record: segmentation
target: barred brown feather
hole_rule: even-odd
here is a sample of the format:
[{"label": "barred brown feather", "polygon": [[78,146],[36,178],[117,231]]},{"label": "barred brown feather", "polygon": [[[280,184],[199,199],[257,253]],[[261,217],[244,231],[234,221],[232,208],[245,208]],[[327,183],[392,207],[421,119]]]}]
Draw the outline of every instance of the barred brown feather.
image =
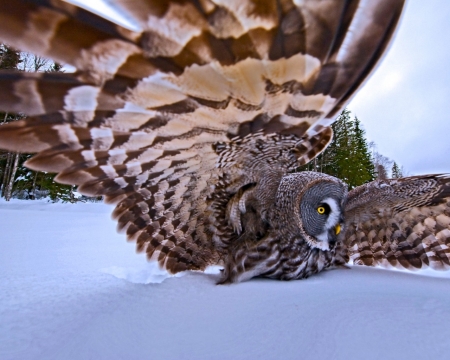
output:
[{"label": "barred brown feather", "polygon": [[346,209],[346,216],[344,240],[347,245],[349,258],[356,264],[373,266],[378,265],[408,269],[412,270],[430,267],[434,269],[448,269],[450,265],[450,175],[427,175],[407,178],[377,181],[359,187],[350,192]]},{"label": "barred brown feather", "polygon": [[[196,1],[118,0],[109,2],[138,26],[139,30],[130,30],[73,5],[57,0],[0,0],[0,40],[22,49],[75,66],[75,74],[56,74],[0,73],[1,110],[24,112],[33,117],[0,127],[0,147],[16,151],[39,152],[26,164],[33,169],[58,172],[57,181],[79,185],[79,192],[89,195],[104,195],[106,201],[117,205],[113,215],[118,221],[119,230],[126,232],[128,239],[136,241],[138,248],[171,272],[204,268],[208,265],[225,261],[239,236],[236,230],[240,221],[247,235],[256,237],[267,224],[248,211],[242,220],[238,207],[255,198],[250,195],[270,180],[269,172],[276,173],[270,196],[259,192],[261,204],[269,206],[279,177],[314,158],[327,146],[332,136],[330,126],[334,116],[352,96],[379,60],[393,33],[403,6],[403,0],[279,1],[232,0]],[[234,228],[230,224],[230,214],[234,214]]]}]

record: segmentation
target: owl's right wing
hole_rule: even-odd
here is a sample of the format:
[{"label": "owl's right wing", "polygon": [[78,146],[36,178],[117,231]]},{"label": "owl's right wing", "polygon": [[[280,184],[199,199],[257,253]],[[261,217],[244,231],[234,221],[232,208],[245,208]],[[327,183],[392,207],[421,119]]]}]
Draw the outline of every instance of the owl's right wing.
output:
[{"label": "owl's right wing", "polygon": [[434,269],[450,269],[450,175],[427,175],[398,179],[380,180],[369,183],[356,188],[349,193],[347,205],[345,211],[345,230],[341,235],[346,246],[351,261],[357,265],[394,267],[412,270],[430,267]]},{"label": "owl's right wing", "polygon": [[289,0],[285,1],[219,0],[113,0],[108,2],[139,26],[141,30],[131,31],[81,8],[59,0],[0,0],[0,40],[22,50],[38,54],[75,67],[78,71],[72,74],[50,73],[0,73],[0,110],[27,113],[29,119],[0,126],[0,147],[8,150],[39,153],[26,164],[36,170],[58,172],[57,181],[79,185],[79,191],[88,195],[103,195],[107,201],[117,204],[114,215],[129,240],[135,240],[140,250],[172,272],[188,269],[201,269],[217,259],[217,239],[225,239],[231,230],[223,212],[230,193],[259,177],[251,178],[251,172],[268,165],[287,171],[307,162],[325,148],[333,133],[328,126],[376,65],[388,44],[400,16],[404,0]]}]

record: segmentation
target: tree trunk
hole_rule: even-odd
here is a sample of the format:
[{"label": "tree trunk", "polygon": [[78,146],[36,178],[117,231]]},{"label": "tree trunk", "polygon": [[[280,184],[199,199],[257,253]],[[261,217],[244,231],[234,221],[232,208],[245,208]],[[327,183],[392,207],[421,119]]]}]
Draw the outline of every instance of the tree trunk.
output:
[{"label": "tree trunk", "polygon": [[[2,185],[5,177],[6,165],[5,163],[5,168],[0,169],[0,196],[1,198]],[[7,160],[7,153],[5,156],[5,160]]]},{"label": "tree trunk", "polygon": [[73,186],[71,186],[70,191],[70,201],[71,203],[75,203],[75,199],[73,191]]},{"label": "tree trunk", "polygon": [[3,198],[5,195],[5,191],[8,183],[9,175],[11,167],[11,163],[12,155],[11,153],[7,153],[6,163],[3,175],[3,179],[1,187]]},{"label": "tree trunk", "polygon": [[15,175],[18,167],[19,156],[19,152],[15,154],[14,162],[10,176],[9,182],[7,187],[5,190],[5,199],[6,201],[10,201],[12,194],[12,190],[13,188]]},{"label": "tree trunk", "polygon": [[36,184],[38,173],[36,170],[35,175],[33,181],[32,188],[31,192],[30,197],[31,200],[35,200],[36,198],[35,191],[36,193]]},{"label": "tree trunk", "polygon": [[[7,187],[8,178],[8,174],[10,171],[11,153],[7,153],[6,159],[6,163],[5,168],[2,175],[0,185],[0,198],[2,195],[4,196],[6,185]],[[8,116],[8,112],[5,112],[5,115],[3,120],[2,125],[5,124]]]}]

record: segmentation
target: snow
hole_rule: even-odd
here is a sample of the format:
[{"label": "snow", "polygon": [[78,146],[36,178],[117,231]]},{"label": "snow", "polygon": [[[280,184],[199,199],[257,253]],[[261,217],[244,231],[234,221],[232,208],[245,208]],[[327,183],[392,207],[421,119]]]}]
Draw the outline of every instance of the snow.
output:
[{"label": "snow", "polygon": [[0,359],[109,359],[401,359],[448,359],[450,330],[450,279],[376,269],[354,267],[350,270],[329,271],[302,281],[284,282],[260,279],[227,286],[216,286],[217,270],[209,273],[186,273],[173,278],[146,261],[144,254],[135,255],[134,244],[127,243],[122,235],[115,233],[115,223],[110,219],[111,206],[97,203],[75,204],[51,204],[44,201],[15,201],[0,203]]}]

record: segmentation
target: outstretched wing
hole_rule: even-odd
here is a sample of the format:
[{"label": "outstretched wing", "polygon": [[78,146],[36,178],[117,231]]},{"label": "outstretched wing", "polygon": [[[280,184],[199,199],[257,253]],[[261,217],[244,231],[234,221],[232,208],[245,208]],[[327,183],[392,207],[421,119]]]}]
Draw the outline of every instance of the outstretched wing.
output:
[{"label": "outstretched wing", "polygon": [[26,164],[33,169],[58,172],[57,181],[79,185],[79,191],[88,195],[104,195],[106,201],[117,204],[114,214],[121,230],[126,231],[128,239],[137,241],[138,248],[172,272],[188,269],[200,269],[220,260],[224,237],[230,236],[230,227],[225,221],[224,205],[237,189],[258,179],[256,173],[266,166],[289,170],[307,162],[325,148],[332,135],[329,124],[374,67],[389,42],[401,12],[404,0],[281,1],[229,0],[198,1],[120,0],[108,2],[140,27],[140,31],[131,31],[76,6],[57,0],[0,0],[0,40],[14,46],[77,67],[75,74],[46,74],[0,73],[0,109],[27,113],[31,118],[0,127],[0,147],[13,150],[39,153]]},{"label": "outstretched wing", "polygon": [[428,175],[397,179],[375,181],[352,190],[349,194],[346,209],[345,232],[344,236],[350,258],[354,264],[374,266],[379,265],[410,269],[410,270],[430,267],[434,269],[446,269],[450,267],[450,175]]}]

